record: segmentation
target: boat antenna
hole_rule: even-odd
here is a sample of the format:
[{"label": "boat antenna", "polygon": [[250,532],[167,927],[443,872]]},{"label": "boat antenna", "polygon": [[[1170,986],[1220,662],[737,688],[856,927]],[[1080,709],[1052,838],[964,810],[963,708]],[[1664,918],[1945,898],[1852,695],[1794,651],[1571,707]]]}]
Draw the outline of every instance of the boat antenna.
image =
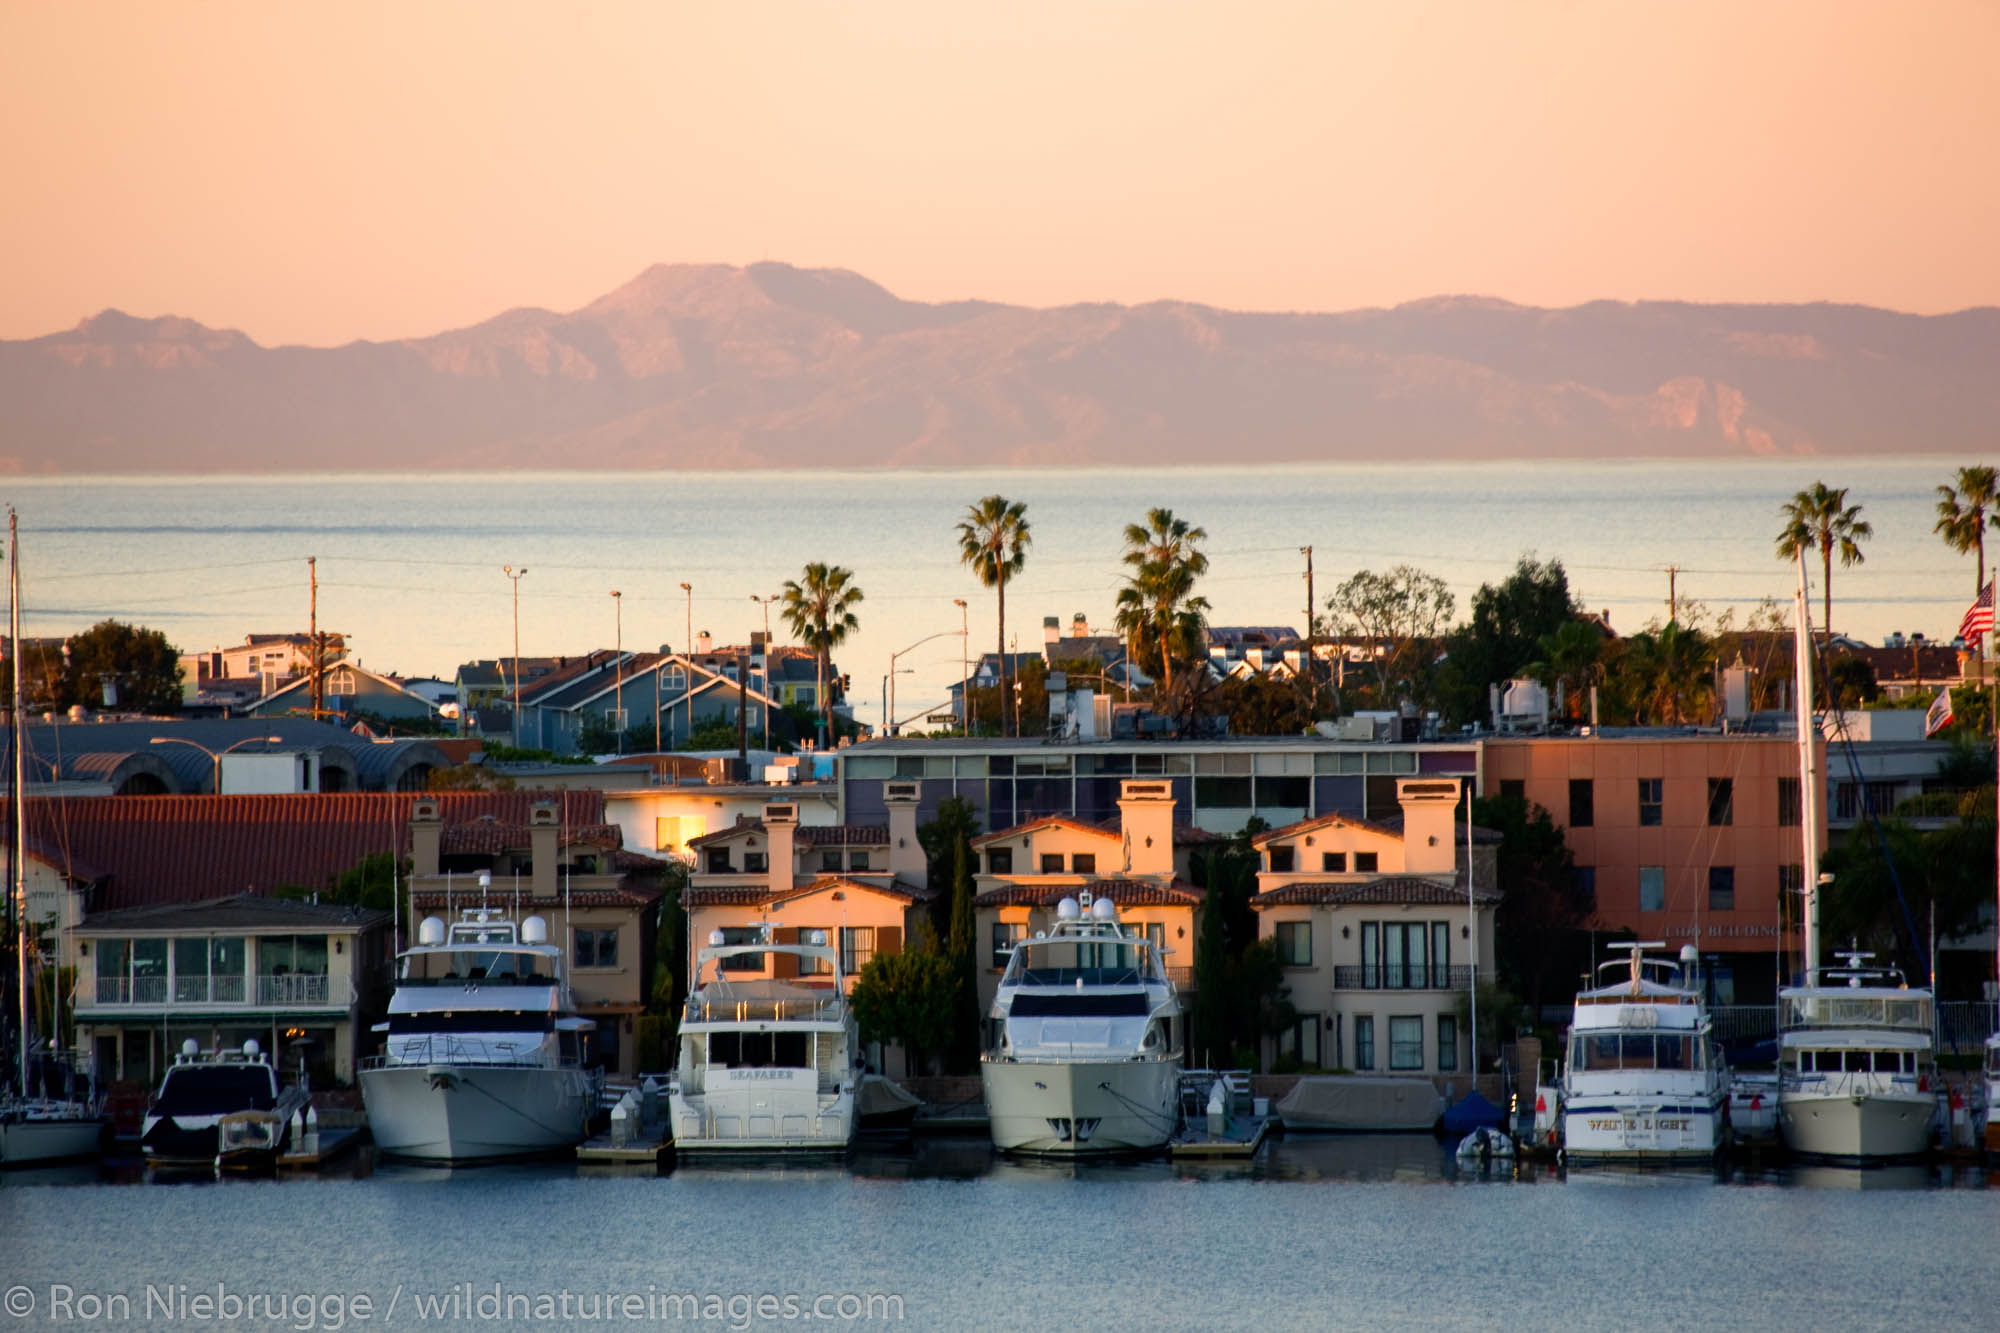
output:
[{"label": "boat antenna", "polygon": [[1477,964],[1479,952],[1479,935],[1474,887],[1474,870],[1472,824],[1472,791],[1469,782],[1466,788],[1466,864],[1468,923],[1471,944],[1468,974],[1468,988],[1470,1023],[1470,1064],[1472,1087],[1476,1091],[1479,1072],[1477,993]]},{"label": "boat antenna", "polygon": [[19,1090],[24,1099],[29,1095],[29,1020],[27,903],[25,873],[25,764],[22,727],[20,597],[17,512],[9,506],[9,630],[12,661],[10,696],[10,718],[12,814],[9,854],[9,896],[16,929],[16,967],[19,1010],[18,1019]]}]

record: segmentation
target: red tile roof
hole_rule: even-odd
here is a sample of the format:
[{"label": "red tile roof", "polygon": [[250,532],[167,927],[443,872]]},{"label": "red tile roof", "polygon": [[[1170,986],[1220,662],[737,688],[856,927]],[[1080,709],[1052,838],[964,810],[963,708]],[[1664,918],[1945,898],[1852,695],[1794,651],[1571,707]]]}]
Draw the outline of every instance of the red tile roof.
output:
[{"label": "red tile roof", "polygon": [[[796,825],[794,833],[794,845],[809,847],[838,846],[887,846],[890,840],[887,827],[882,825],[843,825]],[[747,833],[768,833],[763,820],[740,814],[732,825],[689,840],[687,844],[690,848],[702,847]]]},{"label": "red tile roof", "polygon": [[533,804],[554,800],[570,828],[603,826],[604,800],[602,791],[515,792],[380,793],[230,796],[138,796],[34,799],[27,810],[31,837],[51,853],[50,865],[73,876],[100,880],[87,901],[89,911],[211,899],[236,893],[268,895],[281,886],[321,889],[369,854],[389,851],[408,856],[410,807],[418,799],[435,801],[447,827],[491,815],[497,823],[528,823]]},{"label": "red tile roof", "polygon": [[[1348,882],[1301,882],[1252,896],[1248,904],[1253,908],[1296,905],[1406,905],[1463,906],[1468,899],[1462,875],[1451,883],[1414,876],[1387,876],[1371,880]],[[1496,887],[1481,886],[1472,893],[1476,902],[1490,905],[1499,903],[1504,895]]]},{"label": "red tile roof", "polygon": [[1083,885],[1022,883],[1002,885],[978,894],[975,901],[980,907],[1021,906],[1052,908],[1065,897],[1074,897],[1081,888],[1086,888],[1096,897],[1110,897],[1118,907],[1173,905],[1197,906],[1204,898],[1203,890],[1179,881],[1164,885],[1152,881],[1121,879],[1100,879]]},{"label": "red tile roof", "polygon": [[1274,841],[1323,827],[1342,825],[1363,829],[1391,837],[1401,838],[1401,827],[1392,827],[1383,822],[1370,820],[1346,813],[1335,811],[1301,820],[1257,834],[1250,840],[1253,847],[1263,847]]},{"label": "red tile roof", "polygon": [[[572,907],[642,906],[656,901],[663,893],[661,889],[627,883],[614,887],[573,890],[568,896],[536,897],[529,893],[516,899],[511,889],[504,893],[497,887],[491,891],[490,900],[497,905],[503,904],[512,910],[517,901],[522,912],[533,911],[547,915],[561,910],[566,904]],[[412,901],[418,912],[441,913],[449,907],[462,909],[476,906],[477,888],[449,894],[427,890],[413,894]]]},{"label": "red tile roof", "polygon": [[680,896],[685,907],[750,906],[792,899],[832,889],[850,889],[898,898],[910,902],[930,901],[935,891],[894,879],[868,880],[837,876],[819,876],[808,883],[774,891],[763,884],[732,885],[684,888]]},{"label": "red tile roof", "polygon": [[971,840],[971,847],[979,848],[1000,839],[1020,835],[1044,827],[1062,827],[1117,841],[1121,836],[1119,828],[1102,826],[1066,816],[1052,815],[1033,819],[1006,829],[994,831]]}]

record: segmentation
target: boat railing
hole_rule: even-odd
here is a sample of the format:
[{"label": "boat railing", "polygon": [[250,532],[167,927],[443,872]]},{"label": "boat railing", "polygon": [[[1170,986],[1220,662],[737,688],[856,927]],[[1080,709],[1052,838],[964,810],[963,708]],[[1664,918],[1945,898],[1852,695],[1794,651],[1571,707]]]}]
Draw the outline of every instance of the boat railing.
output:
[{"label": "boat railing", "polygon": [[684,1022],[695,1023],[767,1021],[788,1022],[837,1022],[843,1018],[844,999],[831,993],[824,999],[727,998],[710,1000],[696,995],[687,999]]},{"label": "boat railing", "polygon": [[1380,990],[1465,990],[1471,984],[1472,968],[1468,965],[1375,963],[1337,966],[1333,969],[1335,989]]},{"label": "boat railing", "polygon": [[427,1034],[415,1037],[392,1038],[388,1051],[362,1061],[364,1070],[436,1064],[544,1068],[581,1068],[581,1058],[562,1055],[538,1043],[522,1048],[508,1042],[449,1034]]},{"label": "boat railing", "polygon": [[1780,997],[1780,1024],[1786,1032],[1808,1028],[1858,1028],[1932,1032],[1934,1025],[1933,1003],[1929,995],[1918,992],[1871,993],[1859,991],[1847,994],[1833,989]]}]

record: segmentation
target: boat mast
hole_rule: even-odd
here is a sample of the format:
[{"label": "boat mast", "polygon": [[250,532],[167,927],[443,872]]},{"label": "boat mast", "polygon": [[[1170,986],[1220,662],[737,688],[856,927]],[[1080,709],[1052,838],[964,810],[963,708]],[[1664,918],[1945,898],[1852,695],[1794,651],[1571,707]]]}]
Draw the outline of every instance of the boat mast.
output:
[{"label": "boat mast", "polygon": [[1803,547],[1797,555],[1798,576],[1795,609],[1795,705],[1800,767],[1800,812],[1802,829],[1801,924],[1803,963],[1808,985],[1819,965],[1817,892],[1819,867],[1818,816],[1821,789],[1813,722],[1811,629],[1808,579]]},{"label": "boat mast", "polygon": [[9,892],[13,900],[16,929],[16,962],[19,1012],[19,1091],[24,1099],[29,1093],[29,1011],[27,905],[25,862],[26,825],[21,680],[20,587],[18,553],[18,517],[10,507],[8,556],[10,601],[9,628],[12,661],[9,722],[12,757],[11,781],[12,815]]}]

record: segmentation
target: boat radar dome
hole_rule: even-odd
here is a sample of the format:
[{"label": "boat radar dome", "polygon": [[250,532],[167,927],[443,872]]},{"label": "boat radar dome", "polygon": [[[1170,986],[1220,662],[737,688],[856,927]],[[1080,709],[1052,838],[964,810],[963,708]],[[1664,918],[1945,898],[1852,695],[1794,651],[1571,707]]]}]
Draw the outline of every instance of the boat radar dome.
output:
[{"label": "boat radar dome", "polygon": [[199,1045],[195,1039],[189,1038],[182,1043],[181,1052],[184,1057],[192,1058],[199,1053]]},{"label": "boat radar dome", "polygon": [[711,947],[721,947],[725,942],[725,936],[723,931],[719,928],[711,931],[709,935],[709,943]]},{"label": "boat radar dome", "polygon": [[254,1038],[244,1041],[242,1050],[245,1056],[254,1061],[261,1051],[258,1043]]},{"label": "boat radar dome", "polygon": [[427,916],[420,923],[418,933],[418,944],[424,946],[438,946],[444,943],[446,935],[445,921],[436,916]]},{"label": "boat radar dome", "polygon": [[477,883],[482,890],[490,889],[491,879],[491,875],[489,871],[481,870],[477,876]]},{"label": "boat radar dome", "polygon": [[1079,918],[1081,910],[1076,898],[1066,897],[1058,902],[1057,911],[1059,921],[1074,921]]},{"label": "boat radar dome", "polygon": [[1100,896],[1091,903],[1091,914],[1096,921],[1106,923],[1113,921],[1117,915],[1115,905],[1110,898]]},{"label": "boat radar dome", "polygon": [[545,944],[548,938],[548,928],[546,920],[539,915],[530,915],[522,922],[521,931],[522,942],[528,944]]},{"label": "boat radar dome", "polygon": [[827,942],[827,936],[825,931],[817,929],[811,931],[808,943],[815,946],[824,946]]}]

